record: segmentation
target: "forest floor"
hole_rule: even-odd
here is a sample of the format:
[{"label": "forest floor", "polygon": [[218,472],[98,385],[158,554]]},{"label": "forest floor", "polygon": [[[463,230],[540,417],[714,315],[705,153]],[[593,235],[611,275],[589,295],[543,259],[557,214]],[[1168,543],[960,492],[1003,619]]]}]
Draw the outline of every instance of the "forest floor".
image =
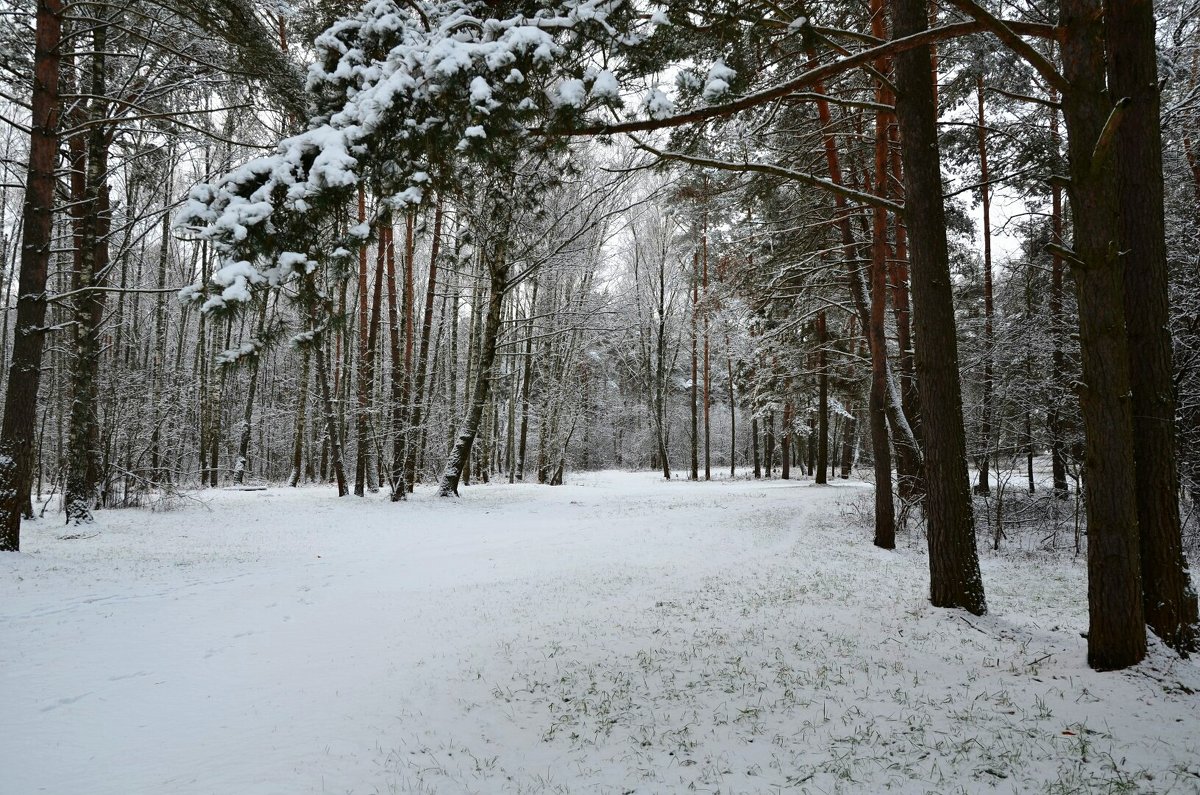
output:
[{"label": "forest floor", "polygon": [[906,532],[895,553],[875,549],[863,517],[870,486],[850,480],[819,488],[807,481],[663,482],[652,474],[606,473],[572,476],[565,487],[472,485],[458,501],[437,500],[427,487],[407,504],[333,497],[329,488],[199,492],[170,511],[108,511],[91,528],[66,528],[48,517],[25,531],[24,552],[0,554],[0,793],[271,793],[1068,792],[1200,792],[1200,667],[1155,645],[1147,662],[1127,672],[1096,674],[1085,665],[1085,566],[1069,552],[982,551],[990,614],[982,618],[929,607],[923,536]]}]

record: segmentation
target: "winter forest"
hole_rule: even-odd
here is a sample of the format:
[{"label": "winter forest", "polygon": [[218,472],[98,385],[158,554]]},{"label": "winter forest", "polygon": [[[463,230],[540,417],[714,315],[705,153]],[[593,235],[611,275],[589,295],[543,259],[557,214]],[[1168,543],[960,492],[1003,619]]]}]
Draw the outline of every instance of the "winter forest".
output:
[{"label": "winter forest", "polygon": [[487,0],[0,0],[0,690],[0,792],[600,792],[1200,792],[1200,624],[1192,569],[1200,552],[1200,2],[1134,0]]}]

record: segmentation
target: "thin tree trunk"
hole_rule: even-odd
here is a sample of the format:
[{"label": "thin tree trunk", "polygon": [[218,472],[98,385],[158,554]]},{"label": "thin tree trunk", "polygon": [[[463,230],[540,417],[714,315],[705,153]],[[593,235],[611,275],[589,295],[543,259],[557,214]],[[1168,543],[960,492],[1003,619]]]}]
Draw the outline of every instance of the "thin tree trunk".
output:
[{"label": "thin tree trunk", "polygon": [[526,459],[530,405],[530,398],[533,376],[533,342],[537,309],[538,280],[535,273],[531,287],[530,306],[524,355],[521,394],[521,413],[517,460],[518,480],[525,481]]},{"label": "thin tree trunk", "polygon": [[699,309],[699,281],[698,277],[699,263],[699,256],[698,251],[693,257],[691,331],[691,375],[690,398],[691,420],[691,445],[690,480],[699,481],[698,424],[698,350],[697,317]]},{"label": "thin tree trunk", "polygon": [[[434,212],[433,237],[431,247],[429,270],[417,363],[415,386],[413,392],[415,399],[411,416],[411,426],[418,431],[422,430],[423,410],[423,398],[428,369],[429,349],[432,326],[434,302],[436,293],[438,262],[443,216],[442,204],[439,199]],[[410,441],[409,447],[405,462],[405,477],[410,489],[414,487],[417,468],[416,464],[417,446]]]},{"label": "thin tree trunk", "polygon": [[400,316],[397,301],[397,292],[395,272],[395,252],[393,224],[390,218],[385,227],[386,242],[385,247],[386,275],[388,295],[389,343],[390,365],[390,400],[392,424],[392,461],[389,470],[390,497],[393,502],[405,499],[407,490],[403,481],[403,462],[402,458],[405,414],[403,405],[404,393],[402,363],[400,348]]},{"label": "thin tree trunk", "polygon": [[[359,245],[358,292],[358,372],[356,396],[356,442],[354,496],[365,497],[369,452],[370,401],[372,381],[367,362],[369,356],[368,337],[369,332],[368,305],[367,247],[365,242]],[[366,207],[365,188],[360,184],[358,192],[357,219],[360,224],[366,222]]]},{"label": "thin tree trunk", "polygon": [[337,412],[329,382],[325,357],[321,349],[324,335],[323,331],[314,336],[313,343],[316,347],[314,351],[316,358],[316,375],[323,406],[329,460],[340,498],[349,494],[343,466],[342,451],[339,434]]},{"label": "thin tree trunk", "polygon": [[238,456],[235,465],[233,483],[242,484],[247,466],[252,425],[253,411],[261,359],[265,351],[265,335],[269,298],[264,294],[258,319],[255,343],[256,347],[251,364],[245,405],[240,433]]},{"label": "thin tree trunk", "polygon": [[99,336],[105,302],[103,288],[109,264],[109,246],[108,126],[99,123],[107,114],[107,106],[103,99],[107,93],[107,24],[97,18],[92,30],[92,48],[88,92],[92,98],[80,115],[93,125],[73,138],[71,147],[73,164],[71,177],[76,233],[75,267],[72,276],[72,300],[74,356],[70,377],[72,400],[68,435],[69,443],[63,501],[67,522],[90,522],[97,503],[101,464],[99,444],[98,399],[101,346]]},{"label": "thin tree trunk", "polygon": [[762,471],[759,444],[759,435],[758,420],[756,414],[751,414],[751,434],[752,446],[753,468],[753,477],[759,480],[762,476]]},{"label": "thin tree trunk", "polygon": [[[730,416],[730,478],[736,477],[736,442],[737,438],[736,427],[736,404],[734,386],[734,377],[732,361],[731,357],[727,355],[727,369]],[[729,350],[728,335],[726,335],[726,349]]]},{"label": "thin tree trunk", "polygon": [[292,466],[288,481],[288,486],[293,487],[297,486],[302,475],[304,465],[303,456],[306,433],[305,428],[306,422],[308,385],[310,374],[310,351],[307,345],[301,350],[301,372],[298,386],[297,403],[294,427],[292,455]]},{"label": "thin tree trunk", "polygon": [[450,454],[439,488],[439,495],[443,497],[458,496],[458,484],[464,467],[470,456],[474,440],[478,432],[485,407],[490,397],[492,368],[494,363],[501,322],[501,312],[508,273],[505,248],[503,244],[498,244],[488,262],[490,278],[490,290],[487,314],[480,345],[480,355],[475,371],[474,389],[469,410],[458,432],[455,445]]},{"label": "thin tree trunk", "polygon": [[[701,256],[702,262],[702,283],[704,302],[702,309],[703,331],[703,385],[704,455],[705,481],[711,481],[711,428],[710,417],[711,399],[710,376],[710,348],[709,325],[707,213],[707,204],[702,216]],[[704,197],[707,203],[707,190]]]},{"label": "thin tree trunk", "polygon": [[828,479],[829,450],[828,446],[829,380],[826,346],[828,341],[825,311],[821,310],[816,318],[818,348],[817,353],[818,383],[818,414],[817,418],[818,432],[815,483],[826,484]]},{"label": "thin tree trunk", "polygon": [[780,435],[781,459],[781,479],[790,480],[791,457],[792,423],[792,407],[790,401],[785,401],[784,405]]},{"label": "thin tree trunk", "polygon": [[[1052,270],[1049,303],[1052,343],[1051,370],[1051,392],[1047,415],[1051,441],[1052,473],[1054,493],[1057,497],[1065,499],[1068,494],[1065,440],[1060,406],[1065,393],[1066,359],[1064,348],[1065,325],[1063,305],[1064,287],[1064,261],[1060,250],[1064,245],[1063,228],[1062,185],[1056,181],[1052,185],[1052,241],[1057,248],[1052,251]],[[1054,162],[1058,164],[1059,140],[1059,127],[1058,108],[1053,106],[1050,110],[1051,118],[1051,134],[1054,147]],[[1051,101],[1057,101],[1057,93],[1051,89]]]},{"label": "thin tree trunk", "polygon": [[992,440],[994,379],[993,372],[994,342],[994,311],[992,265],[990,202],[991,197],[986,139],[986,126],[983,76],[981,71],[976,78],[976,86],[978,102],[977,136],[981,175],[982,218],[983,234],[983,283],[985,319],[983,341],[984,370],[983,374],[980,434],[980,451],[976,458],[978,479],[975,489],[976,493],[985,495],[990,493],[989,460],[992,450]]}]

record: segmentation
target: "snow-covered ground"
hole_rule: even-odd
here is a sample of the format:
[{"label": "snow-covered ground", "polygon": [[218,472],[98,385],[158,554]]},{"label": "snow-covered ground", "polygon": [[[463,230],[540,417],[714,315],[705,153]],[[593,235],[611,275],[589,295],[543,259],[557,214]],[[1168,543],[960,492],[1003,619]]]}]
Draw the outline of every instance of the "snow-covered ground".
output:
[{"label": "snow-covered ground", "polygon": [[74,540],[53,520],[38,521],[24,536],[25,552],[0,557],[0,793],[753,792],[1199,792],[1200,788],[1200,668],[1155,646],[1150,661],[1129,672],[1098,674],[1085,667],[1085,568],[1068,556],[983,553],[991,615],[982,618],[929,608],[922,537],[905,535],[897,552],[875,550],[859,517],[868,487],[852,481],[819,488],[806,481],[663,483],[652,474],[604,473],[572,477],[566,487],[472,485],[458,501],[437,500],[426,491],[407,504],[333,497],[329,489],[206,492],[170,512],[112,511]]}]

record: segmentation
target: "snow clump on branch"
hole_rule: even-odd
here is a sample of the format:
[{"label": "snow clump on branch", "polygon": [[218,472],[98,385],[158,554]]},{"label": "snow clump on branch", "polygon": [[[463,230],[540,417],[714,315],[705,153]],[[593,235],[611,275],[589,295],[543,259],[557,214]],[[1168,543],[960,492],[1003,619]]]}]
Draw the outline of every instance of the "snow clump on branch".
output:
[{"label": "snow clump on branch", "polygon": [[[181,300],[201,302],[210,311],[248,300],[254,286],[275,286],[332,259],[331,248],[359,248],[382,216],[425,201],[432,192],[453,194],[480,173],[505,172],[530,152],[563,147],[555,131],[576,126],[591,112],[607,108],[609,122],[623,106],[619,73],[594,64],[637,64],[642,73],[625,76],[639,82],[657,70],[670,69],[671,49],[656,45],[655,32],[667,25],[667,15],[624,0],[518,0],[499,16],[495,4],[482,0],[368,0],[359,10],[332,25],[315,40],[315,62],[309,69],[305,87],[317,111],[304,131],[280,141],[273,151],[191,190],[176,226],[213,245],[224,265],[217,272],[232,279],[217,298],[206,300],[204,284],[181,293]],[[348,233],[336,220],[362,184],[378,197],[376,216]],[[728,92],[736,72],[718,58],[699,87],[708,102]],[[661,120],[676,112],[676,100],[654,87],[637,107],[648,119]],[[229,263],[243,263],[260,277],[224,271]],[[287,253],[303,252],[305,267],[299,270]],[[640,54],[623,61],[621,53],[641,49]]]}]

